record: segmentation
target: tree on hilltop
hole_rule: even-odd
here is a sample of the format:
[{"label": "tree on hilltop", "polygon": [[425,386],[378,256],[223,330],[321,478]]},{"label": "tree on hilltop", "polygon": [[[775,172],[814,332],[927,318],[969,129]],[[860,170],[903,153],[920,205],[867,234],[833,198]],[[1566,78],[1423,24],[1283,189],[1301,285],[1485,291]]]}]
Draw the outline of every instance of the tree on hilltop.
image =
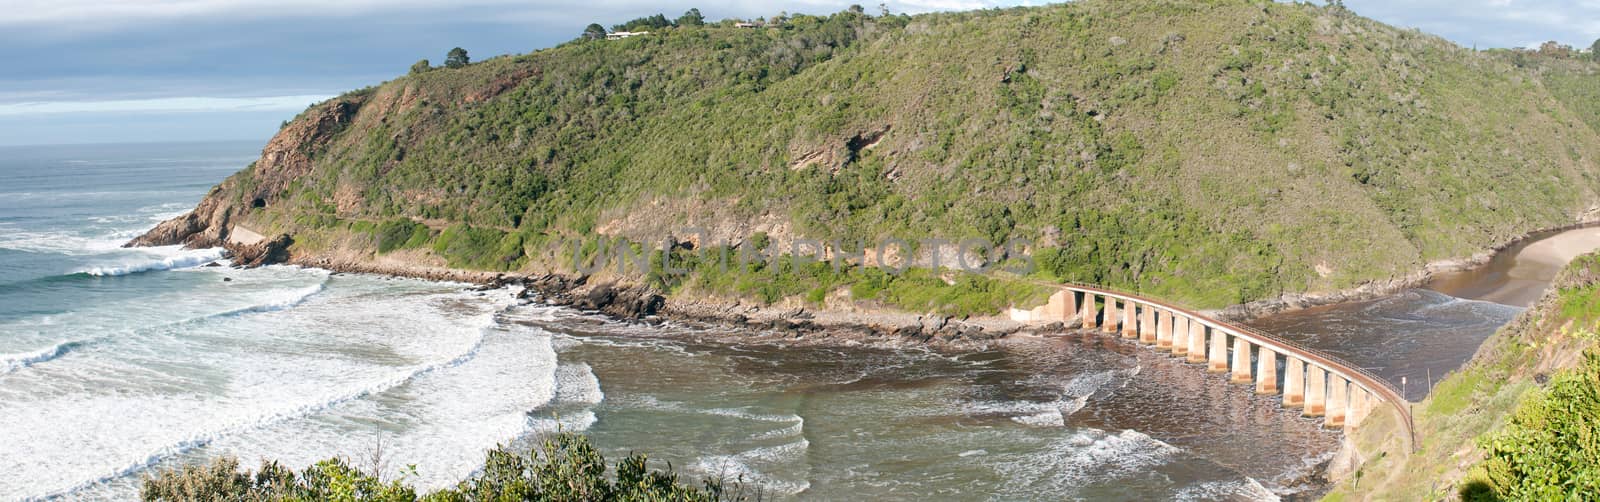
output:
[{"label": "tree on hilltop", "polygon": [[432,70],[431,62],[427,59],[422,59],[414,63],[410,68],[410,74],[419,74]]},{"label": "tree on hilltop", "polygon": [[449,68],[460,68],[470,64],[470,59],[466,50],[459,47],[455,47],[448,52],[445,62],[445,66]]},{"label": "tree on hilltop", "polygon": [[607,34],[607,30],[601,25],[597,23],[592,23],[587,26],[581,36],[586,39],[593,40],[603,39]]},{"label": "tree on hilltop", "polygon": [[704,23],[704,18],[697,8],[691,8],[676,20],[676,24],[679,26],[702,26]]}]

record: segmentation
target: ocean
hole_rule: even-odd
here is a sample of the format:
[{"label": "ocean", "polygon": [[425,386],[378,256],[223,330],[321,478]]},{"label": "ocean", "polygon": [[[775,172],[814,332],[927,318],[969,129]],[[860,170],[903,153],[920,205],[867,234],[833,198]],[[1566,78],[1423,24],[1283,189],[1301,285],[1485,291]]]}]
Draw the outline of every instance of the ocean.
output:
[{"label": "ocean", "polygon": [[244,270],[212,265],[220,250],[123,249],[121,243],[193,206],[211,186],[255,159],[256,143],[0,147],[0,499],[131,499],[143,474],[228,454],[249,467],[271,458],[297,469],[335,455],[427,489],[447,486],[472,474],[490,447],[526,448],[542,434],[557,430],[587,433],[612,461],[636,450],[690,478],[720,477],[777,499],[1107,499],[1268,500],[1314,494],[1320,485],[1308,476],[1337,446],[1338,434],[1214,375],[1113,337],[1083,335],[1022,339],[995,348],[949,353],[913,348],[791,346],[777,343],[728,343],[740,333],[674,323],[642,324],[516,300],[516,291],[281,266]]}]

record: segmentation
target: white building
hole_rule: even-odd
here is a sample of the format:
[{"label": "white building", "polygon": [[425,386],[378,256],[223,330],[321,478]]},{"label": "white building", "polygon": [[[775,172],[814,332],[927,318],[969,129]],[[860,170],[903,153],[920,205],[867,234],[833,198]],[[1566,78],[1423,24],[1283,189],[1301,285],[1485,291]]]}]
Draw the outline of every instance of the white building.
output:
[{"label": "white building", "polygon": [[607,40],[618,40],[638,36],[647,35],[651,32],[646,31],[640,32],[617,31],[609,33],[606,35]]}]

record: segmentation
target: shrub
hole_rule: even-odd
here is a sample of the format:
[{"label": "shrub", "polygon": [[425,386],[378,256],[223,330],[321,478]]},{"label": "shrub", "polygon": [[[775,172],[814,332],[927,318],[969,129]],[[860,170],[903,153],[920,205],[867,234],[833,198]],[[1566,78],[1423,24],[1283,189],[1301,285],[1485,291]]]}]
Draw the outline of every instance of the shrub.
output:
[{"label": "shrub", "polygon": [[608,476],[605,460],[585,436],[561,432],[545,438],[538,448],[524,454],[511,452],[502,447],[489,451],[480,472],[454,487],[433,492],[419,498],[415,489],[397,480],[384,482],[377,475],[350,467],[343,458],[324,460],[297,474],[272,462],[264,462],[259,472],[239,471],[237,460],[227,456],[202,465],[190,465],[144,478],[140,497],[147,501],[244,501],[319,500],[375,502],[430,501],[438,502],[543,500],[560,501],[661,500],[688,501],[741,500],[747,498],[741,482],[736,481],[731,492],[721,480],[702,480],[700,488],[681,483],[670,467],[662,471],[649,470],[645,455],[632,454],[617,464],[614,478]]},{"label": "shrub", "polygon": [[1481,443],[1489,455],[1483,465],[1484,481],[1469,487],[1471,496],[1482,498],[1489,490],[1508,500],[1563,500],[1574,494],[1600,493],[1600,388],[1600,355],[1586,351],[1584,364],[1555,376],[1545,391],[1536,393],[1520,404],[1505,428]]},{"label": "shrub", "polygon": [[378,253],[387,253],[399,249],[415,248],[425,244],[430,236],[430,231],[426,226],[409,219],[398,218],[381,223],[377,229]]}]

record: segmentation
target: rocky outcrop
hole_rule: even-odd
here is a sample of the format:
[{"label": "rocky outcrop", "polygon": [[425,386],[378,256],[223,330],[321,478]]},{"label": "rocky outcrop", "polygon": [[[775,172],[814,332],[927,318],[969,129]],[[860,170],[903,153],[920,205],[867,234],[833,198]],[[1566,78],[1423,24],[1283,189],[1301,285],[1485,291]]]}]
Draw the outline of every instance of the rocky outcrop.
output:
[{"label": "rocky outcrop", "polygon": [[293,242],[292,237],[286,234],[280,234],[276,237],[251,244],[241,244],[230,242],[225,243],[229,256],[235,266],[250,268],[288,262],[290,258],[288,248]]},{"label": "rocky outcrop", "polygon": [[[312,154],[327,145],[343,127],[350,123],[363,101],[361,97],[340,97],[316,106],[304,116],[291,122],[269,141],[258,160],[247,169],[230,177],[209,192],[193,211],[161,223],[151,230],[127,243],[125,247],[180,245],[192,248],[221,247],[227,243],[228,235],[234,221],[251,209],[265,207],[276,202],[295,180],[310,173],[313,167]],[[284,255],[279,261],[288,259]]]}]

